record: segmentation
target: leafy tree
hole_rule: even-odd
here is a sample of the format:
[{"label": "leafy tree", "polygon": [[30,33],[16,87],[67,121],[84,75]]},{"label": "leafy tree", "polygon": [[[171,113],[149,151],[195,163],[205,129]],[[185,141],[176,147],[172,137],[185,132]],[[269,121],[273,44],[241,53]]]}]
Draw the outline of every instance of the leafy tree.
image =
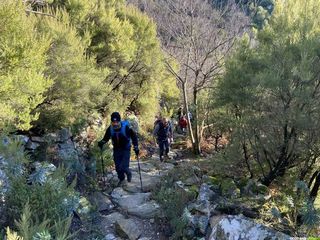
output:
[{"label": "leafy tree", "polygon": [[34,16],[26,16],[23,2],[11,0],[0,2],[0,19],[3,24],[0,30],[0,110],[0,130],[9,129],[28,129],[31,127],[30,123],[38,118],[38,113],[35,109],[44,99],[44,94],[51,85],[52,81],[44,75],[46,58],[46,52],[51,42],[49,37],[38,33],[35,28],[36,20]]},{"label": "leafy tree", "polygon": [[319,23],[319,2],[315,0],[310,0],[304,3],[296,1],[277,2],[273,15],[268,25],[258,33],[256,41],[250,42],[247,37],[239,47],[237,53],[227,64],[226,76],[220,81],[218,89],[219,97],[218,105],[227,108],[226,117],[234,119],[229,126],[232,131],[231,145],[237,146],[237,151],[241,153],[251,174],[257,174],[263,184],[268,185],[280,176],[284,176],[292,168],[298,170],[290,173],[302,180],[307,176],[315,165],[319,154],[319,136],[320,123],[319,118],[320,114],[319,101],[320,87],[319,70],[319,36],[320,32]]},{"label": "leafy tree", "polygon": [[82,35],[85,28],[90,36],[90,44],[87,49],[87,53],[91,56],[95,58],[97,66],[102,69],[108,68],[109,74],[105,76],[104,83],[109,87],[105,88],[103,103],[98,105],[98,109],[103,112],[110,112],[115,110],[122,111],[129,109],[140,113],[144,119],[149,117],[149,121],[158,109],[158,101],[162,93],[167,94],[171,92],[177,94],[173,91],[168,91],[162,87],[170,85],[173,89],[177,89],[172,77],[169,78],[163,63],[163,54],[161,51],[159,42],[156,35],[156,30],[155,26],[150,19],[135,8],[131,6],[126,6],[125,1],[117,1],[109,0],[88,2],[80,0],[66,2],[62,1],[54,1],[53,6],[58,7],[64,6],[72,17],[72,21]]},{"label": "leafy tree", "polygon": [[102,101],[104,92],[109,88],[102,82],[108,73],[108,68],[97,69],[93,60],[87,57],[85,53],[90,41],[88,34],[82,37],[80,37],[76,29],[70,23],[70,19],[67,13],[63,11],[58,11],[54,14],[55,18],[49,17],[45,17],[41,18],[38,24],[38,31],[51,37],[52,43],[47,53],[48,57],[46,73],[53,81],[52,87],[47,91],[45,100],[39,105],[37,109],[40,113],[40,117],[36,124],[37,127],[48,130],[54,130],[63,127],[68,126],[76,121],[76,119],[86,118],[89,113]]}]

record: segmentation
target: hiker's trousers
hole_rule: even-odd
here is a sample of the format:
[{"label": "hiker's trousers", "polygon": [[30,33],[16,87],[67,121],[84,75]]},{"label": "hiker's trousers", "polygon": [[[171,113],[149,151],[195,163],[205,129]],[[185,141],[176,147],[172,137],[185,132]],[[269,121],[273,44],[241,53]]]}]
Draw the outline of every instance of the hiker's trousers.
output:
[{"label": "hiker's trousers", "polygon": [[159,147],[160,151],[160,156],[161,158],[164,154],[164,151],[166,155],[168,154],[170,149],[169,148],[169,143],[168,139],[164,140],[158,140]]},{"label": "hiker's trousers", "polygon": [[121,181],[125,179],[125,174],[128,176],[132,175],[131,174],[131,172],[129,168],[130,156],[130,149],[114,149],[113,153],[116,170],[118,177],[119,180]]}]

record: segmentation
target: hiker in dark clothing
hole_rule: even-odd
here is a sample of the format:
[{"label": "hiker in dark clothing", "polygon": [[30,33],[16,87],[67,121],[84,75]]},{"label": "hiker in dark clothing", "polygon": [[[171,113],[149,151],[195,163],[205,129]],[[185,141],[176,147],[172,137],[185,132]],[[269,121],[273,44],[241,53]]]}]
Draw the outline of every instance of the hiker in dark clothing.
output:
[{"label": "hiker in dark clothing", "polygon": [[130,128],[128,121],[121,121],[120,113],[116,112],[111,114],[111,124],[108,128],[102,140],[98,142],[98,146],[102,149],[104,144],[108,142],[111,138],[113,145],[113,154],[116,170],[120,185],[124,180],[126,174],[127,178],[127,182],[131,182],[132,174],[129,168],[130,154],[131,144],[130,137],[134,147],[135,154],[139,155],[138,140],[136,133]]},{"label": "hiker in dark clothing", "polygon": [[164,154],[165,152],[165,156],[169,159],[169,158],[168,154],[170,149],[169,143],[170,139],[172,141],[173,136],[173,132],[171,124],[166,118],[163,118],[161,122],[160,122],[156,125],[153,133],[157,140],[158,146],[159,144],[160,154],[160,160],[162,163]]},{"label": "hiker in dark clothing", "polygon": [[162,117],[160,116],[155,116],[154,127],[153,129],[155,129],[156,126],[161,122],[162,122]]},{"label": "hiker in dark clothing", "polygon": [[179,107],[179,108],[176,114],[177,118],[177,120],[178,122],[183,115],[183,112],[182,107]]}]

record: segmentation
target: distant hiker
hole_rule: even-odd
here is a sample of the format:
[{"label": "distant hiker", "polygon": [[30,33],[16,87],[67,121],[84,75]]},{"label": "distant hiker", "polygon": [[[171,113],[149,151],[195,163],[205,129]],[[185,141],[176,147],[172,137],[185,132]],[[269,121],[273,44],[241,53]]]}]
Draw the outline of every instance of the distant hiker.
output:
[{"label": "distant hiker", "polygon": [[189,110],[188,115],[188,116],[190,120],[190,122],[193,122],[193,116],[191,112]]},{"label": "distant hiker", "polygon": [[170,148],[169,142],[173,140],[173,132],[172,127],[170,121],[169,122],[167,118],[162,118],[162,121],[160,122],[156,125],[153,133],[156,138],[157,142],[159,146],[160,159],[161,163],[164,159],[163,160],[164,154],[169,160],[170,158],[168,155]]},{"label": "distant hiker", "polygon": [[183,112],[182,107],[179,107],[178,111],[177,112],[177,116],[176,114],[177,118],[178,123],[179,121],[183,115]]},{"label": "distant hiker", "polygon": [[102,149],[104,144],[108,142],[111,138],[113,145],[113,154],[115,166],[119,181],[118,185],[121,185],[125,178],[125,174],[127,177],[127,181],[131,183],[132,174],[129,168],[130,155],[131,143],[130,139],[131,139],[134,147],[135,154],[139,155],[138,140],[136,133],[129,127],[129,123],[126,121],[122,121],[119,113],[114,111],[111,115],[111,124],[108,128],[102,140],[98,142],[98,146]]},{"label": "distant hiker", "polygon": [[182,133],[186,133],[187,125],[187,121],[186,116],[184,116],[180,118],[179,122],[179,126],[182,132]]}]

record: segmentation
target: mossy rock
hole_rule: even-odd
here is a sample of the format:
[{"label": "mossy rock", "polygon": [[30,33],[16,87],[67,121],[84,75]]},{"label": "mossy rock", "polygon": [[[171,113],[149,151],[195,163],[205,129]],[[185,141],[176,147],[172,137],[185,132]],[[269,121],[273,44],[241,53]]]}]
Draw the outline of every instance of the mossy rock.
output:
[{"label": "mossy rock", "polygon": [[199,187],[197,185],[193,185],[189,187],[190,192],[193,194],[195,195],[193,196],[197,196],[199,192]]},{"label": "mossy rock", "polygon": [[95,209],[88,200],[87,198],[83,197],[81,197],[79,201],[79,205],[76,211],[82,222],[89,221],[91,219],[92,215],[92,214],[95,210]]},{"label": "mossy rock", "polygon": [[240,195],[240,190],[235,183],[234,180],[230,178],[227,178],[222,181],[221,186],[222,195],[232,197],[239,197]]},{"label": "mossy rock", "polygon": [[245,186],[241,189],[243,190],[242,192],[247,195],[268,195],[269,193],[269,188],[266,186],[260,183],[255,180],[249,179],[247,182],[246,186]]},{"label": "mossy rock", "polygon": [[221,185],[224,180],[225,182],[225,178],[221,176],[209,176],[208,179],[208,183],[211,185],[219,186]]},{"label": "mossy rock", "polygon": [[241,178],[237,183],[238,187],[242,190],[243,189],[247,186],[249,179],[247,178]]}]

